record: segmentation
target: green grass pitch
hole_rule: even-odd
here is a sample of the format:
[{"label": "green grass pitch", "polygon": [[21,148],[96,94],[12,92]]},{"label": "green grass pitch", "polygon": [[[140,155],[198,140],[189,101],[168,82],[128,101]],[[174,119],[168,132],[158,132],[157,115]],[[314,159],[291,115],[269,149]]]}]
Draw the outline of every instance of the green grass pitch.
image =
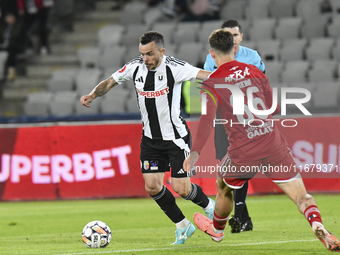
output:
[{"label": "green grass pitch", "polygon": [[[253,231],[236,234],[231,234],[227,225],[224,240],[220,243],[215,243],[201,231],[197,229],[193,236],[188,239],[184,245],[176,246],[169,245],[175,240],[175,227],[152,199],[77,200],[61,201],[25,202],[0,202],[0,222],[1,226],[0,245],[0,255],[10,254],[37,255],[41,254],[56,255],[111,254],[157,254],[193,254],[211,254],[215,255],[224,254],[270,255],[289,254],[330,254],[315,236],[314,236],[308,223],[297,210],[295,205],[285,195],[271,195],[269,196],[251,196],[247,198],[247,203],[254,225]],[[83,243],[81,237],[81,232],[84,225],[93,220],[100,220],[106,222],[112,230],[112,241],[106,248],[98,249],[87,248]],[[314,196],[323,217],[324,224],[331,233],[340,238],[340,195],[323,194]],[[192,221],[193,213],[197,211],[202,212],[202,209],[190,202],[182,199],[177,199],[178,204],[188,219]]]}]

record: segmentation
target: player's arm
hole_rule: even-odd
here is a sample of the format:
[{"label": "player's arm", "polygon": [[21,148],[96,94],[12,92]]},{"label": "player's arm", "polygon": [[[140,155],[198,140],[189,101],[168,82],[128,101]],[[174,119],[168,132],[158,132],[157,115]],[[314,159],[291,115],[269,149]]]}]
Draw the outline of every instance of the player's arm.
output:
[{"label": "player's arm", "polygon": [[262,60],[259,54],[258,55],[257,51],[254,57],[254,65],[264,73],[265,73],[265,65]]},{"label": "player's arm", "polygon": [[211,73],[212,72],[208,71],[202,69],[197,73],[197,77],[196,78],[201,80],[205,80]]},{"label": "player's arm", "polygon": [[191,170],[195,165],[199,157],[199,155],[201,151],[208,139],[213,128],[214,121],[216,114],[217,107],[214,103],[213,100],[208,100],[207,103],[207,111],[206,115],[201,115],[198,125],[198,128],[195,137],[193,145],[191,151],[189,155],[186,159],[183,164],[183,169],[188,172],[192,171]]},{"label": "player's arm", "polygon": [[[273,92],[271,87],[267,78],[265,79],[264,80],[264,95],[266,103],[269,108],[272,106],[273,102]],[[277,106],[275,110],[271,115],[273,116],[280,113],[280,107],[279,102],[277,102]]]},{"label": "player's arm", "polygon": [[82,96],[80,100],[80,101],[84,106],[89,107],[90,107],[90,103],[96,98],[104,95],[105,94],[112,88],[118,84],[112,77],[109,77],[109,78],[99,83],[90,93],[90,94]]}]

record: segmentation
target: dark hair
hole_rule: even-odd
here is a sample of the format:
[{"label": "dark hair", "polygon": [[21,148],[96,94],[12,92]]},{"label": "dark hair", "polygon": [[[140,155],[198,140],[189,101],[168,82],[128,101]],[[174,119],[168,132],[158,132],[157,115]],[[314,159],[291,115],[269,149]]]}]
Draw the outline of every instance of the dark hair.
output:
[{"label": "dark hair", "polygon": [[233,50],[234,46],[234,39],[233,35],[229,32],[222,29],[217,29],[219,30],[214,30],[210,36],[209,35],[209,40],[210,48],[211,48],[220,52],[224,54],[228,54]]},{"label": "dark hair", "polygon": [[159,47],[164,47],[164,38],[162,34],[154,31],[150,31],[145,33],[140,37],[140,43],[143,45],[145,45],[154,41]]},{"label": "dark hair", "polygon": [[236,20],[226,20],[228,21],[224,21],[221,26],[222,30],[224,28],[231,28],[238,27],[241,34],[242,32],[242,28],[238,21]]}]

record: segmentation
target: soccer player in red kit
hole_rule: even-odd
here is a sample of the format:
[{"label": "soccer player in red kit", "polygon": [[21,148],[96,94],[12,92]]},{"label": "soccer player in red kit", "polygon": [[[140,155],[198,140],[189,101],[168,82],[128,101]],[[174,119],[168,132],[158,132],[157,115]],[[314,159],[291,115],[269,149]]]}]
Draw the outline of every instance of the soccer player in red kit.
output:
[{"label": "soccer player in red kit", "polygon": [[[210,52],[218,68],[201,87],[218,97],[219,104],[215,104],[214,100],[207,100],[206,114],[202,114],[198,124],[198,128],[190,154],[184,162],[183,167],[184,171],[190,171],[198,160],[199,154],[207,140],[215,122],[216,110],[224,121],[228,121],[224,126],[228,135],[230,144],[227,154],[221,162],[220,171],[217,181],[217,191],[216,202],[213,220],[199,213],[194,213],[194,220],[198,228],[210,236],[214,241],[219,242],[223,239],[225,226],[233,207],[233,190],[241,188],[246,181],[254,177],[259,171],[249,171],[249,169],[268,169],[277,167],[281,169],[293,169],[296,164],[288,147],[287,141],[275,125],[270,112],[274,110],[273,114],[278,113],[280,107],[273,101],[272,90],[266,77],[261,71],[254,66],[235,61],[234,56],[235,47],[232,33],[220,29],[213,32],[209,38]],[[301,176],[293,171],[289,172],[262,171],[265,175],[274,181],[297,206],[299,211],[303,214],[311,226],[314,233],[329,251],[340,251],[339,240],[333,235],[328,232],[322,223],[320,212],[312,196],[307,193]],[[239,100],[244,95],[244,114],[232,114],[238,98],[238,103],[236,107],[240,107]],[[247,97],[252,97],[253,110],[248,104]]]}]

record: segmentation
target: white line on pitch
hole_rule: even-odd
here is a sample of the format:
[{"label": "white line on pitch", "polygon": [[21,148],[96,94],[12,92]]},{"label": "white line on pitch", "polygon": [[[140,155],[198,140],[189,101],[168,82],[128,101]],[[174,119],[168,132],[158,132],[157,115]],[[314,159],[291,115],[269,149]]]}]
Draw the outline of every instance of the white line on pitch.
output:
[{"label": "white line on pitch", "polygon": [[158,248],[133,249],[127,250],[106,251],[101,251],[85,252],[73,253],[53,254],[54,255],[75,255],[94,254],[108,254],[121,253],[134,252],[155,251],[171,250],[186,249],[190,249],[194,248],[195,249],[200,248],[223,246],[229,247],[244,246],[254,245],[273,244],[291,243],[302,242],[308,242],[319,241],[316,239],[313,239],[309,240],[299,240],[283,241],[263,242],[252,243],[232,244],[226,244],[198,246],[180,246],[182,247],[177,246]]}]

